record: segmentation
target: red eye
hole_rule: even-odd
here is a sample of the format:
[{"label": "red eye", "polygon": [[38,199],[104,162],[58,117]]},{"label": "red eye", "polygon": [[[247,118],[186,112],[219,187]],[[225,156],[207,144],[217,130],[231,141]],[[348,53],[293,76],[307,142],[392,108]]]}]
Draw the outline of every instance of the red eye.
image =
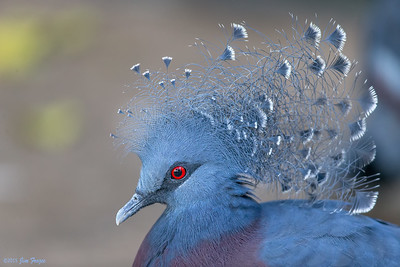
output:
[{"label": "red eye", "polygon": [[181,166],[176,166],[178,167],[173,168],[171,172],[171,174],[172,178],[177,179],[178,179],[178,180],[183,178],[186,174],[186,170],[185,168]]}]

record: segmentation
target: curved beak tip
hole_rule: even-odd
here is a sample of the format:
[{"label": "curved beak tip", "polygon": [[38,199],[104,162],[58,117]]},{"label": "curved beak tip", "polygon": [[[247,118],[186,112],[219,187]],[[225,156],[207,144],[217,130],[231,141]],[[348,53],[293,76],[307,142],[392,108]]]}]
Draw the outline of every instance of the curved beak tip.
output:
[{"label": "curved beak tip", "polygon": [[143,198],[138,195],[139,194],[134,194],[134,195],[130,201],[129,201],[117,212],[116,217],[116,224],[117,226],[126,220],[137,212],[143,205]]},{"label": "curved beak tip", "polygon": [[121,221],[122,217],[122,211],[121,213],[122,209],[121,209],[117,212],[116,217],[116,223],[117,227],[121,222],[122,224],[122,219]]},{"label": "curved beak tip", "polygon": [[126,209],[126,205],[118,211],[116,215],[116,223],[117,227],[119,225],[126,220],[132,215],[130,211]]}]

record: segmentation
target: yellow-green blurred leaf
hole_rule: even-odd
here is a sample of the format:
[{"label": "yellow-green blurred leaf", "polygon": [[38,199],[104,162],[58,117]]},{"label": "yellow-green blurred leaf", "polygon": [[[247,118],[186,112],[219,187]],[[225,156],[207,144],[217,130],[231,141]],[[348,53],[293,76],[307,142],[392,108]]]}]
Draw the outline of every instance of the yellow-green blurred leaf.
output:
[{"label": "yellow-green blurred leaf", "polygon": [[3,75],[22,75],[36,64],[45,54],[49,46],[39,33],[36,20],[9,20],[0,22],[0,73]]},{"label": "yellow-green blurred leaf", "polygon": [[54,14],[46,14],[27,17],[25,15],[15,14],[7,18],[0,18],[0,77],[5,78],[18,78],[23,77],[39,67],[45,60],[54,56],[68,56],[83,50],[87,48],[94,35],[96,17],[88,10],[68,9],[70,10],[62,10]]},{"label": "yellow-green blurred leaf", "polygon": [[67,101],[61,101],[37,108],[27,113],[24,117],[21,127],[23,137],[28,144],[37,148],[48,151],[61,150],[67,148],[77,142],[82,131],[82,111],[76,103]]}]

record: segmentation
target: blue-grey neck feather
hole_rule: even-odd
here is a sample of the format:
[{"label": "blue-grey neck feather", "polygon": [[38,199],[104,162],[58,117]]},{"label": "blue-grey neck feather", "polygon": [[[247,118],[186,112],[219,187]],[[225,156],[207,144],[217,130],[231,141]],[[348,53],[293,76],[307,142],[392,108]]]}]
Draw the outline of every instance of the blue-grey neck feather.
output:
[{"label": "blue-grey neck feather", "polygon": [[[202,242],[217,242],[226,234],[234,234],[238,233],[251,224],[260,217],[261,211],[261,207],[258,203],[251,199],[251,190],[245,187],[240,184],[241,177],[231,177],[228,170],[224,173],[217,171],[218,174],[225,178],[225,183],[221,180],[213,180],[213,183],[206,183],[214,193],[200,199],[187,199],[188,205],[172,206],[168,205],[162,216],[158,220],[149,233],[149,241],[151,245],[152,253],[159,254],[168,248],[168,253],[162,254],[166,263],[179,255],[184,256],[196,245]],[[214,175],[207,173],[214,179]],[[204,190],[199,187],[199,191]]]},{"label": "blue-grey neck feather", "polygon": [[[369,184],[377,179],[362,176],[362,168],[373,160],[375,155],[375,146],[371,140],[363,137],[366,131],[366,119],[376,107],[377,99],[375,92],[367,83],[359,81],[360,73],[352,71],[355,64],[342,54],[347,37],[342,27],[331,22],[323,31],[313,23],[301,23],[295,19],[291,33],[282,32],[282,42],[273,43],[265,36],[254,30],[249,35],[245,25],[232,24],[232,33],[225,47],[217,47],[201,40],[194,44],[204,56],[205,63],[185,65],[184,70],[174,73],[145,71],[138,81],[137,88],[141,91],[131,101],[126,109],[119,111],[125,117],[116,135],[118,142],[125,145],[129,151],[139,154],[143,161],[150,160],[152,152],[157,151],[162,155],[166,152],[175,153],[174,149],[159,145],[161,139],[180,140],[173,145],[185,147],[185,157],[229,162],[230,166],[252,177],[256,183],[261,182],[284,192],[293,198],[308,198],[313,202],[330,198],[343,200],[346,209],[353,213],[366,212],[373,208],[378,195]],[[259,48],[254,48],[243,41],[253,34],[264,39]],[[164,64],[171,69],[171,57],[163,57]],[[132,66],[132,70],[140,74],[140,64]]]}]

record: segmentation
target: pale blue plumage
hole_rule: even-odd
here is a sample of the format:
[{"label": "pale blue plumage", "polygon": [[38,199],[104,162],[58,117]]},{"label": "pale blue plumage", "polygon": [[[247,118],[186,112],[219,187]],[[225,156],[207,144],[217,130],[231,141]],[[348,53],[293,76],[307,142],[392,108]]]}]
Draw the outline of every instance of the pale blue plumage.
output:
[{"label": "pale blue plumage", "polygon": [[[262,216],[265,227],[264,239],[260,255],[269,266],[397,266],[400,262],[400,227],[375,220],[366,216],[356,215],[349,215],[342,212],[334,213],[327,212],[317,206],[316,208],[304,207],[296,201],[275,202],[264,203]],[[325,206],[336,210],[338,203],[333,202],[327,202]]]},{"label": "pale blue plumage", "polygon": [[[176,73],[145,71],[136,86],[140,91],[122,112],[125,117],[115,137],[118,142],[139,156],[143,165],[135,195],[117,214],[116,221],[118,225],[134,214],[142,207],[157,202],[166,204],[167,208],[146,238],[133,266],[160,265],[209,265],[217,261],[219,265],[241,264],[246,266],[341,265],[362,265],[367,262],[381,262],[384,257],[388,266],[400,258],[400,229],[356,214],[366,212],[373,208],[377,197],[375,177],[362,177],[362,168],[375,158],[375,146],[369,138],[365,138],[366,119],[376,107],[377,99],[372,87],[358,81],[360,73],[352,73],[353,64],[342,52],[347,35],[338,24],[332,33],[321,32],[320,28],[312,23],[301,26],[295,19],[292,34],[281,33],[286,42],[274,44],[266,37],[254,30],[265,42],[261,48],[249,48],[244,41],[249,35],[245,25],[232,24],[232,33],[224,47],[218,48],[200,39],[195,45],[204,56],[205,64],[190,64]],[[252,188],[260,183],[282,192],[285,197],[304,200],[275,202],[260,204],[255,201]],[[373,251],[370,242],[378,242],[383,251]],[[163,57],[166,68],[171,68],[172,57]],[[130,68],[140,74],[140,64]]]}]

